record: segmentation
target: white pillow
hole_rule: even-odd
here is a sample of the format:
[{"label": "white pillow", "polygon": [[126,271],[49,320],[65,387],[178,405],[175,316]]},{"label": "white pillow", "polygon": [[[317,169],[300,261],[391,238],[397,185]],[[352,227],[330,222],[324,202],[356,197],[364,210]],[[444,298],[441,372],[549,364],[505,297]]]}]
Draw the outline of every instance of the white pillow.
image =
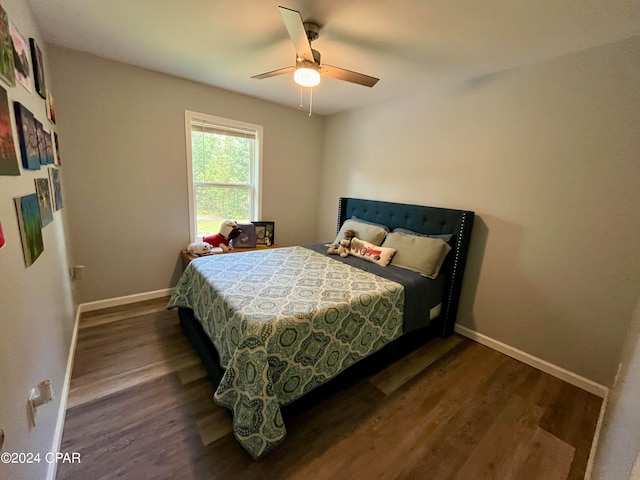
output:
[{"label": "white pillow", "polygon": [[390,248],[373,245],[373,244],[357,238],[352,238],[349,254],[372,262],[384,267],[387,266],[396,252],[395,248]]},{"label": "white pillow", "polygon": [[373,244],[377,246],[381,245],[385,238],[387,232],[383,227],[369,223],[365,223],[352,219],[348,219],[343,224],[333,244],[337,243],[344,238],[344,232],[349,229],[355,231],[355,237]]},{"label": "white pillow", "polygon": [[418,272],[424,276],[433,279],[437,277],[443,262],[447,254],[452,248],[442,239],[392,232],[387,235],[387,236],[382,246],[386,247],[396,248],[397,252],[392,261],[392,265],[397,266]]}]

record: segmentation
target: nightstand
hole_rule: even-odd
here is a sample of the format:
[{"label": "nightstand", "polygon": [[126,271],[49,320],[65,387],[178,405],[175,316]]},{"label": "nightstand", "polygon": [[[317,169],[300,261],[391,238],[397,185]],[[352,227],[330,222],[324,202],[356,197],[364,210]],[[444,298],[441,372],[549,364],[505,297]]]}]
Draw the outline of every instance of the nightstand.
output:
[{"label": "nightstand", "polygon": [[[259,245],[251,248],[241,248],[237,247],[227,252],[219,252],[203,256],[208,256],[226,254],[239,253],[251,251],[281,248],[277,245],[273,245],[269,246],[263,245]],[[191,261],[196,258],[201,258],[201,256],[191,254],[185,249],[181,251],[182,265],[183,272]]]}]

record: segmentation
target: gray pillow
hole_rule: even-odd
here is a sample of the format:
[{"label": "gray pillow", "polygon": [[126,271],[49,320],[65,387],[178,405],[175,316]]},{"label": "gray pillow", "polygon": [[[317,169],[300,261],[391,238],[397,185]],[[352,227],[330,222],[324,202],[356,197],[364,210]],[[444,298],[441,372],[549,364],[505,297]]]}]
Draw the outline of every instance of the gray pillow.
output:
[{"label": "gray pillow", "polygon": [[349,229],[354,231],[356,237],[377,246],[381,245],[387,234],[387,231],[379,225],[375,225],[351,219],[347,219],[343,224],[333,244],[337,243],[344,238],[344,232]]},{"label": "gray pillow", "polygon": [[390,264],[418,272],[422,275],[432,279],[436,278],[447,254],[452,249],[445,241],[441,239],[395,232],[391,232],[386,237],[382,246],[385,247],[395,248],[397,251]]},{"label": "gray pillow", "polygon": [[435,238],[439,238],[443,240],[448,243],[452,243],[451,242],[455,235],[453,234],[424,234],[410,230],[402,228],[395,228],[392,232],[401,233],[415,235],[419,236]]},{"label": "gray pillow", "polygon": [[384,229],[387,233],[391,231],[389,227],[385,225],[361,219],[356,216],[352,216],[351,219],[359,222],[378,226]]}]

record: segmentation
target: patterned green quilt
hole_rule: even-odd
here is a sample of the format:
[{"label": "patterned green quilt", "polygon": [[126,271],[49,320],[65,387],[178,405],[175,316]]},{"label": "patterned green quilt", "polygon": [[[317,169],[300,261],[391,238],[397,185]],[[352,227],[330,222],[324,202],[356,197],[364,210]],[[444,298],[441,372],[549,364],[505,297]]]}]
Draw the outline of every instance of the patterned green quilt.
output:
[{"label": "patterned green quilt", "polygon": [[220,363],[226,372],[214,396],[215,401],[233,411],[233,429],[238,442],[257,459],[265,455],[283,440],[286,432],[279,407],[298,398],[402,334],[403,324],[404,290],[401,285],[348,265],[303,247],[292,247],[234,254],[208,256],[192,261],[181,277],[167,307],[191,307],[220,354]]}]

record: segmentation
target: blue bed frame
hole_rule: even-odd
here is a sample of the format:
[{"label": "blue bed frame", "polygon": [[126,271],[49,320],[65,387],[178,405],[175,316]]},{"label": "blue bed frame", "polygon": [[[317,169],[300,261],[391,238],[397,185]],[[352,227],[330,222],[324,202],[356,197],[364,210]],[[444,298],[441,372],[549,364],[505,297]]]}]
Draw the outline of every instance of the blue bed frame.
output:
[{"label": "blue bed frame", "polygon": [[[338,231],[346,219],[356,217],[360,219],[385,225],[392,229],[403,228],[425,234],[454,234],[452,247],[441,269],[441,274],[446,275],[446,282],[441,311],[438,317],[433,320],[429,326],[402,336],[372,355],[350,367],[335,378],[286,407],[288,411],[295,411],[316,398],[320,398],[333,388],[342,385],[363,374],[369,374],[396,360],[435,336],[448,336],[453,333],[475,212],[469,211],[423,206],[354,198],[342,197],[339,201],[338,220],[337,225]],[[200,357],[209,377],[215,386],[219,384],[225,371],[220,367],[215,348],[191,310],[180,308],[179,313],[180,322],[185,333]]]},{"label": "blue bed frame", "polygon": [[345,197],[340,197],[339,202],[339,207],[337,228],[340,229],[344,221],[353,217],[387,226],[392,230],[396,228],[402,228],[424,234],[454,234],[452,249],[447,256],[440,273],[445,275],[446,282],[441,313],[434,321],[441,335],[445,337],[453,333],[458,307],[463,278],[470,241],[474,217],[474,211],[459,210],[361,199]]}]

